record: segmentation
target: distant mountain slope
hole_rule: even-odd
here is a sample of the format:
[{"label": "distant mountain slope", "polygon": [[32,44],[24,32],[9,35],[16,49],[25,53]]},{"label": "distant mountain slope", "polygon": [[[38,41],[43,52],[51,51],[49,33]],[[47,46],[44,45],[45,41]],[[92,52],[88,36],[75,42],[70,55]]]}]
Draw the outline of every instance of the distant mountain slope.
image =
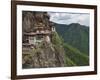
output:
[{"label": "distant mountain slope", "polygon": [[72,46],[78,49],[82,52],[86,54],[90,53],[89,52],[89,27],[87,26],[81,25],[77,23],[73,23],[69,25],[61,24],[56,24],[55,22],[54,26],[55,24],[56,30],[60,36],[64,39],[64,42],[66,42]]},{"label": "distant mountain slope", "polygon": [[72,46],[67,43],[63,42],[63,39],[59,36],[57,32],[56,31],[54,35],[51,36],[53,36],[52,39],[52,43],[55,47],[58,51],[59,49],[59,52],[63,52],[61,49],[60,51],[61,45],[64,49],[65,56],[64,59],[66,63],[65,67],[66,66],[82,66],[89,65],[89,59],[88,55],[82,52],[76,48]]},{"label": "distant mountain slope", "polygon": [[[76,48],[69,45],[70,44],[65,43],[64,45],[66,58],[68,57],[76,66],[80,66],[89,65],[89,57],[85,54],[81,52],[77,49]],[[66,64],[68,64],[67,60],[66,59]]]}]

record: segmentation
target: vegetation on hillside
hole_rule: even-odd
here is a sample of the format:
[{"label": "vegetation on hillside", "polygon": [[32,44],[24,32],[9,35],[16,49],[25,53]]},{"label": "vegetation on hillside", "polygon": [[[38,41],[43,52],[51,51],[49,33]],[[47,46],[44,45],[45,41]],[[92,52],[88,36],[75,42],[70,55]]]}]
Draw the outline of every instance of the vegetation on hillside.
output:
[{"label": "vegetation on hillside", "polygon": [[60,47],[63,47],[65,51],[64,50],[65,54],[65,60],[66,64],[64,65],[69,66],[80,66],[89,65],[89,59],[88,55],[87,55],[84,53],[83,53],[76,48],[71,46],[71,45],[68,44],[64,42],[63,38],[61,36],[60,37],[56,31],[53,35],[52,39],[52,43],[56,46],[57,49],[58,47],[58,51]]},{"label": "vegetation on hillside", "polygon": [[89,27],[87,26],[81,25],[77,23],[73,23],[69,25],[59,24],[57,24],[55,23],[56,30],[61,37],[62,35],[62,39],[63,38],[65,43],[67,43],[72,46],[78,49],[80,49],[78,50],[88,55],[90,54],[88,54],[89,52]]}]

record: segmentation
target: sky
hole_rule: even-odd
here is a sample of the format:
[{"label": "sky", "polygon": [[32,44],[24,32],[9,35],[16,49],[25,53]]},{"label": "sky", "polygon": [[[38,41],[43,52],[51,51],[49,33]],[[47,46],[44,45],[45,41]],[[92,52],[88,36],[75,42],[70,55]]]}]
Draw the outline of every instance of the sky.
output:
[{"label": "sky", "polygon": [[67,13],[63,12],[65,13],[61,12],[48,12],[48,13],[50,16],[50,21],[61,24],[68,24],[66,25],[73,23],[80,23],[78,24],[89,26],[90,22],[89,18],[90,20],[90,15],[87,13],[69,13],[65,12]]}]

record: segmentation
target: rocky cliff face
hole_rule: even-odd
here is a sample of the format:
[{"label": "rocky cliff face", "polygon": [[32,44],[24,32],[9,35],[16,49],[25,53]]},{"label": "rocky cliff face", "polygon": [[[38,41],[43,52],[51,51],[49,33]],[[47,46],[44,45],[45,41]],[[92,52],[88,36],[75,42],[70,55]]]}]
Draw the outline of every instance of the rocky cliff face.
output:
[{"label": "rocky cliff face", "polygon": [[23,16],[22,20],[23,20],[22,24],[23,32],[30,32],[34,31],[34,29],[36,26],[41,24],[41,26],[48,28],[51,26],[50,23],[49,19],[49,15],[45,12],[33,12],[27,11],[23,11],[22,16]]},{"label": "rocky cliff face", "polygon": [[43,45],[42,43],[40,47],[39,45],[36,49],[30,49],[28,52],[28,54],[24,55],[26,52],[23,51],[23,68],[39,68],[54,67],[64,67],[64,54],[63,49],[60,45],[59,48],[52,44],[43,43]]},{"label": "rocky cliff face", "polygon": [[[45,41],[40,43],[37,47],[33,48],[26,47],[25,49],[23,46],[22,54],[23,52],[22,56],[23,58],[22,57],[23,62],[22,60],[23,64],[23,68],[38,68],[53,67],[64,67],[65,65],[64,55],[65,53],[63,48],[61,44],[61,42],[59,36],[56,35],[58,34],[52,33],[55,35],[52,35],[52,42],[50,43],[45,42]],[[27,11],[25,12],[24,10],[23,15],[23,22],[22,29],[23,27],[23,32],[30,32],[34,31],[34,28],[37,24],[42,23],[45,28],[52,26],[50,25],[49,16],[46,12],[31,12]]]}]

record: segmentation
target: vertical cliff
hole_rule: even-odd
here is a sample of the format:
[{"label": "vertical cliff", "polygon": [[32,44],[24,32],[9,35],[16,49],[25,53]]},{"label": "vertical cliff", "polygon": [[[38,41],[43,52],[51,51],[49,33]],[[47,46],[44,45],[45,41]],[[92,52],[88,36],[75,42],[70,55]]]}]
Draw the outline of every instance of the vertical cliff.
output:
[{"label": "vertical cliff", "polygon": [[[23,68],[38,68],[53,67],[64,67],[65,65],[65,59],[64,61],[65,57],[64,59],[65,54],[64,50],[62,46],[62,42],[56,31],[54,33],[53,31],[51,37],[51,41],[52,42],[48,43],[45,41],[43,41],[37,45],[37,46],[33,48],[27,47],[21,47],[23,48],[22,51],[23,54],[22,55]],[[29,33],[27,32],[33,32],[35,27],[38,25],[43,26],[41,27],[45,27],[45,29],[48,28],[50,30],[52,26],[50,23],[52,23],[49,20],[50,17],[49,16],[46,12],[35,12],[23,11],[22,26],[23,33],[25,32]],[[24,34],[23,36],[23,41],[24,39]]]}]

